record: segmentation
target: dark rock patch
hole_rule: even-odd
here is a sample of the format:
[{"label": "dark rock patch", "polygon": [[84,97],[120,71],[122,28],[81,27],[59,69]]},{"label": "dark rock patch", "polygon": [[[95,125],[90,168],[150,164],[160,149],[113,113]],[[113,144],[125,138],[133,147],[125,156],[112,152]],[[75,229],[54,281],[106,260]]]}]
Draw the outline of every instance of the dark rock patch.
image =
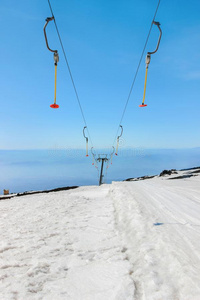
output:
[{"label": "dark rock patch", "polygon": [[182,179],[189,178],[194,176],[198,176],[197,175],[189,174],[188,175],[184,175],[170,178],[167,179],[169,180],[178,179]]},{"label": "dark rock patch", "polygon": [[49,190],[39,191],[29,191],[28,193],[28,191],[21,193],[16,194],[18,195],[12,195],[14,196],[10,195],[9,197],[0,197],[0,200],[4,200],[9,199],[14,197],[18,197],[27,195],[31,195],[45,193],[56,192],[68,190],[78,188],[78,186],[73,186],[69,187],[65,187],[57,188]]},{"label": "dark rock patch", "polygon": [[198,170],[190,172],[193,174],[198,173],[200,173],[200,170]]},{"label": "dark rock patch", "polygon": [[157,175],[152,175],[154,176],[145,176],[134,178],[129,178],[123,181],[137,181],[149,179],[153,178]]},{"label": "dark rock patch", "polygon": [[176,170],[177,169],[172,169],[170,170],[163,170],[160,174],[159,176],[162,176],[174,174],[178,174]]},{"label": "dark rock patch", "polygon": [[191,170],[200,169],[200,165],[199,167],[195,167],[191,168],[182,169],[179,171],[187,171]]}]

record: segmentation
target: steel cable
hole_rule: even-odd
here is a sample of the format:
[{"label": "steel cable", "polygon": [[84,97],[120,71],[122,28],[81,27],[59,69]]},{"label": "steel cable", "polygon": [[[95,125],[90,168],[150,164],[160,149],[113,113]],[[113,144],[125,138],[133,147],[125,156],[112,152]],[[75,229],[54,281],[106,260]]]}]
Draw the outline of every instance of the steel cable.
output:
[{"label": "steel cable", "polygon": [[71,69],[69,65],[69,64],[64,47],[60,34],[58,28],[56,21],[55,15],[54,15],[53,10],[50,1],[51,0],[47,0],[49,5],[50,10],[52,15],[52,17],[54,17],[54,22],[57,33],[61,46],[65,60],[69,73],[72,83],[75,93],[78,103],[81,113],[84,123],[87,128],[88,135],[90,139],[91,145],[93,146],[92,140],[90,134],[87,124],[85,116],[83,110],[80,100],[75,83],[75,82],[73,78]]},{"label": "steel cable", "polygon": [[123,112],[118,126],[117,130],[112,146],[114,146],[115,141],[117,137],[120,126],[124,118],[125,113],[130,99],[130,97],[132,93],[133,89],[138,73],[140,67],[144,54],[146,48],[151,32],[153,24],[153,21],[154,21],[157,14],[157,13],[161,0],[159,0],[155,11],[153,19],[151,23],[151,24],[146,40],[140,57],[139,61],[134,77],[129,93],[127,98]]}]

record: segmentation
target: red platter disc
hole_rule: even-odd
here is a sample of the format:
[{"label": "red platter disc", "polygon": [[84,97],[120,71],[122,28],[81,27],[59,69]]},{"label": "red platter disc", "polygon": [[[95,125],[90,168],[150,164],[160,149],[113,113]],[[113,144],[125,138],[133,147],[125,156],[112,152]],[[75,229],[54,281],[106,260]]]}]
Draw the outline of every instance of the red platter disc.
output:
[{"label": "red platter disc", "polygon": [[50,107],[55,109],[60,107],[58,106],[60,105],[55,104],[51,104]]}]

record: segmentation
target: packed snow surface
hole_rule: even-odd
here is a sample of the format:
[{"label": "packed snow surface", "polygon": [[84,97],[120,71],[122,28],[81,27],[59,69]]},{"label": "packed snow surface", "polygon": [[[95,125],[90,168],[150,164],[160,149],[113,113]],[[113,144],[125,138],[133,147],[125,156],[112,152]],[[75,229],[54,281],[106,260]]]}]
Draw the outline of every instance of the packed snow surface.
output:
[{"label": "packed snow surface", "polygon": [[[86,187],[54,193],[22,196],[0,201],[0,233],[1,237],[0,246],[0,300],[14,299],[19,300],[33,299],[102,300],[200,300],[200,177],[197,169],[192,177],[188,176],[189,171],[183,171],[175,175],[161,177],[157,176],[151,179],[125,182],[114,182],[109,185]],[[181,179],[174,178],[184,175]]]}]

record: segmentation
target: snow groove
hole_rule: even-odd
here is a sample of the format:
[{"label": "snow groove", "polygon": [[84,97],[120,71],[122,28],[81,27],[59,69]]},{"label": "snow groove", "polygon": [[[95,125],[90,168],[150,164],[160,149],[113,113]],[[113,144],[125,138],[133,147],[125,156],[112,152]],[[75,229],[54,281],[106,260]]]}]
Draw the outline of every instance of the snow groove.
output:
[{"label": "snow groove", "polygon": [[[192,224],[198,226],[199,222],[200,206],[200,191],[195,188],[197,178],[188,179],[184,184],[180,180],[172,181],[168,181],[156,178],[147,181],[131,182],[114,182],[111,186],[110,191],[110,195],[113,199],[115,210],[116,225],[122,237],[124,246],[129,260],[132,265],[132,278],[135,283],[135,299],[140,300],[200,300],[200,294],[199,275],[200,273],[200,259],[199,255],[200,251],[199,227],[191,228]],[[188,191],[191,189],[195,190],[195,202],[191,191],[190,197]],[[181,194],[179,189],[175,190],[177,185],[182,187],[183,190]],[[199,196],[197,203],[197,193]]]}]

